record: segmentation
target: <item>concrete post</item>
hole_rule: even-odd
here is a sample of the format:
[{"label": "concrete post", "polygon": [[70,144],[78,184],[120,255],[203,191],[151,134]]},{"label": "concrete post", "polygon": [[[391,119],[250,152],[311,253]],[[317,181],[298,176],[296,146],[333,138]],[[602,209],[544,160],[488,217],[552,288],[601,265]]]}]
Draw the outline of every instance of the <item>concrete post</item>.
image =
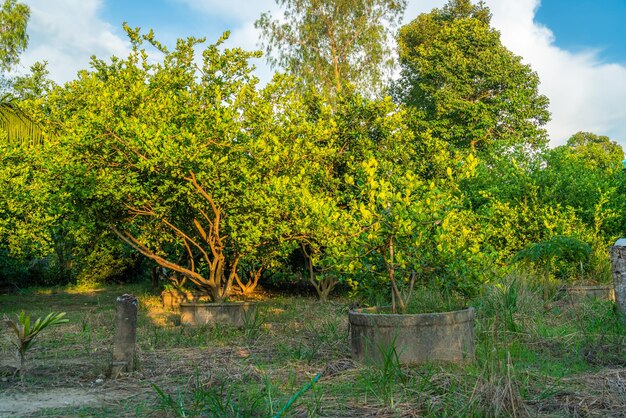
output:
[{"label": "concrete post", "polygon": [[611,247],[610,252],[615,295],[615,300],[618,307],[622,314],[626,315],[626,239],[622,238],[617,241],[614,246]]},{"label": "concrete post", "polygon": [[135,296],[125,294],[117,298],[116,307],[114,345],[113,356],[110,375],[111,379],[116,379],[121,372],[130,372],[134,370],[137,316],[138,300]]}]

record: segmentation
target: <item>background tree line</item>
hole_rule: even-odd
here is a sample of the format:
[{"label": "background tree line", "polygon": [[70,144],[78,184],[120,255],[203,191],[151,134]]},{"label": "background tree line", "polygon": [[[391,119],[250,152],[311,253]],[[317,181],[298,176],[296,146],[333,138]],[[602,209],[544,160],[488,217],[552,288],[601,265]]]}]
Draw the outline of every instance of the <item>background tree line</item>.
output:
[{"label": "background tree line", "polygon": [[[503,46],[486,7],[466,0],[450,0],[444,7],[419,16],[394,34],[407,3],[400,0],[279,0],[286,16],[262,15],[257,22],[268,59],[278,72],[269,84],[261,88],[247,60],[260,54],[221,46],[228,33],[212,44],[196,38],[180,39],[173,49],[160,43],[153,33],[125,26],[132,48],[128,57],[97,58],[73,80],[60,87],[48,80],[45,64],[35,64],[28,76],[10,77],[4,72],[0,160],[0,282],[21,287],[28,284],[95,283],[140,277],[156,266],[166,267],[172,276],[192,282],[217,300],[225,299],[235,286],[251,292],[260,278],[302,277],[324,298],[339,282],[370,298],[390,279],[397,288],[415,280],[473,295],[483,284],[515,267],[515,255],[539,243],[575,242],[589,246],[588,254],[575,260],[556,256],[550,274],[569,281],[581,275],[601,282],[611,276],[606,249],[625,229],[623,149],[609,138],[585,132],[575,133],[565,145],[549,149],[544,125],[549,119],[547,98],[539,94],[537,74]],[[27,41],[28,8],[12,0],[4,0],[0,18],[3,72],[16,63]],[[399,62],[393,64],[390,40],[396,35]],[[392,66],[399,65],[399,79],[389,79]],[[148,51],[160,59],[148,59]]]}]

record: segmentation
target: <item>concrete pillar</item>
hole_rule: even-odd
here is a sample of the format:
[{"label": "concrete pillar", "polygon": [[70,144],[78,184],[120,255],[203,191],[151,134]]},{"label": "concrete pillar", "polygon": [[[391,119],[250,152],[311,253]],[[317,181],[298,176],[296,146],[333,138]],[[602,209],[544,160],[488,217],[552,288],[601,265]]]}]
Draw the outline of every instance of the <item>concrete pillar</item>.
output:
[{"label": "concrete pillar", "polygon": [[113,356],[110,375],[111,379],[116,379],[121,372],[132,372],[135,368],[135,354],[136,332],[137,319],[138,299],[134,296],[125,294],[117,298],[116,305],[115,330]]},{"label": "concrete pillar", "polygon": [[610,252],[615,295],[615,300],[618,307],[622,314],[626,315],[626,239],[622,238],[617,241],[614,246],[611,247]]}]

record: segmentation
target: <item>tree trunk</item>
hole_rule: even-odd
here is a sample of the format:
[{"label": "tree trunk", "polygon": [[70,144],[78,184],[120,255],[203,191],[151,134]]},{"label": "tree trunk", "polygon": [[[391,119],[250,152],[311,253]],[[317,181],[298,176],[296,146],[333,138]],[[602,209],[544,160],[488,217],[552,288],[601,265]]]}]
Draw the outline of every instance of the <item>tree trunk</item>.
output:
[{"label": "tree trunk", "polygon": [[302,244],[301,246],[302,252],[304,256],[306,264],[309,277],[309,282],[312,284],[316,291],[319,299],[322,301],[327,301],[330,293],[334,287],[338,282],[334,277],[330,276],[323,277],[322,279],[318,279],[317,275],[314,269],[311,257]]},{"label": "tree trunk", "polygon": [[236,284],[240,287],[242,294],[247,296],[253,293],[257,286],[264,269],[262,265],[261,267],[255,270],[253,269],[248,272],[248,279],[246,283],[241,280],[238,274],[235,276]]},{"label": "tree trunk", "polygon": [[161,267],[157,265],[151,269],[151,281],[152,287],[153,289],[157,289],[159,288],[160,280],[159,270]]},{"label": "tree trunk", "polygon": [[398,287],[397,287],[395,266],[394,259],[394,251],[393,238],[391,238],[389,242],[388,247],[390,261],[387,266],[388,271],[391,284],[392,292],[392,313],[397,313],[398,308],[402,314],[405,312],[406,308],[404,301]]},{"label": "tree trunk", "polygon": [[313,285],[317,293],[320,300],[324,302],[328,300],[329,295],[338,282],[333,276],[326,276],[320,279],[315,276],[310,277],[310,281]]},{"label": "tree trunk", "polygon": [[20,362],[19,371],[20,380],[23,385],[24,382],[26,370],[25,372],[25,353],[20,350],[18,350],[19,358]]}]

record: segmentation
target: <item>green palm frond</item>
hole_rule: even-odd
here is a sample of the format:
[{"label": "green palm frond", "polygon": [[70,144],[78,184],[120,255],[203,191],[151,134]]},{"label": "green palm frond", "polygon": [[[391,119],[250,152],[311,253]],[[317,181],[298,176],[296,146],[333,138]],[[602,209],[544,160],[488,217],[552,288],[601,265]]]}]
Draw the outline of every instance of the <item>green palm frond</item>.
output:
[{"label": "green palm frond", "polygon": [[23,310],[21,313],[17,315],[17,320],[5,319],[5,322],[13,332],[17,338],[17,342],[14,343],[16,346],[21,357],[27,352],[29,348],[33,345],[34,339],[39,333],[48,327],[68,322],[68,319],[64,318],[65,314],[64,312],[56,313],[52,312],[42,318],[37,318],[31,326],[31,319],[30,315],[26,315]]},{"label": "green palm frond", "polygon": [[30,146],[41,145],[44,141],[44,133],[40,126],[25,114],[17,105],[15,99],[8,95],[4,95],[0,100],[0,130],[6,133],[6,140],[11,144],[21,146],[25,145]]}]

